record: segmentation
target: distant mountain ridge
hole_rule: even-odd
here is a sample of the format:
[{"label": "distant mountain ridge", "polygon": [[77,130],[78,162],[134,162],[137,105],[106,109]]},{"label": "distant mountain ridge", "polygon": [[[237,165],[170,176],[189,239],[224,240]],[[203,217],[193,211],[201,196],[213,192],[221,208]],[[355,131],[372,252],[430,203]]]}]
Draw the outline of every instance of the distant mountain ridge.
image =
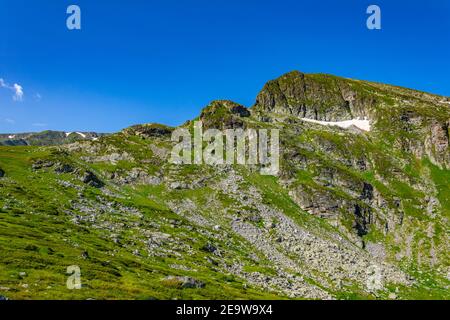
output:
[{"label": "distant mountain ridge", "polygon": [[100,137],[105,135],[104,133],[88,132],[72,132],[56,131],[46,130],[48,131],[36,132],[22,133],[0,134],[0,145],[9,146],[24,146],[28,145],[33,146],[44,146],[59,145],[76,142],[77,141],[90,140],[94,141]]}]

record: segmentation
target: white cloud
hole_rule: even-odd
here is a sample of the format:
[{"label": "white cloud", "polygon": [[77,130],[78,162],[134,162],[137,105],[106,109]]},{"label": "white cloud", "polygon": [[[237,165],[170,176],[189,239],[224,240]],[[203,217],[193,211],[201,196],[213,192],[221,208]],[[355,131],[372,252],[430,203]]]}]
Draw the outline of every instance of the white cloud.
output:
[{"label": "white cloud", "polygon": [[4,88],[13,91],[14,93],[13,97],[12,97],[14,101],[22,101],[23,99],[24,93],[23,88],[20,84],[14,83],[12,86],[7,83],[3,78],[0,78],[0,88]]},{"label": "white cloud", "polygon": [[16,83],[13,86],[14,91],[15,93],[13,97],[13,100],[16,101],[22,101],[23,99],[24,92],[23,91],[23,87]]},{"label": "white cloud", "polygon": [[15,120],[9,118],[5,118],[7,119],[4,119],[4,121],[10,124],[15,124]]},{"label": "white cloud", "polygon": [[41,102],[42,97],[43,96],[39,93],[37,93],[34,95],[34,99],[39,102],[40,100]]}]

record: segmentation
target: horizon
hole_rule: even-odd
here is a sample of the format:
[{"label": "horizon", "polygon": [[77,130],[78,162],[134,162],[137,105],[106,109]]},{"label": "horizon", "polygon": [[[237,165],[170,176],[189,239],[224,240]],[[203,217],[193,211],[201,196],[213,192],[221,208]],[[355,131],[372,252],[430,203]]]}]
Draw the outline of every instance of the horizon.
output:
[{"label": "horizon", "polygon": [[[447,56],[450,51],[450,3],[440,0],[420,5],[403,0],[392,3],[386,0],[376,1],[382,12],[382,30],[367,30],[366,25],[368,2],[352,0],[302,4],[292,0],[276,1],[230,1],[211,4],[204,0],[181,3],[170,1],[164,3],[101,1],[94,3],[84,0],[54,2],[45,0],[34,3],[19,0],[14,2],[2,2],[3,7],[0,11],[0,55],[0,133],[6,134],[40,132],[48,130],[113,133],[136,124],[159,123],[174,127],[196,117],[207,104],[214,100],[231,100],[247,107],[251,106],[265,83],[295,69],[305,73],[324,73],[341,77],[393,85],[446,97],[450,97],[450,88],[447,76],[450,72],[450,63]],[[81,30],[66,29],[67,8],[71,3],[81,7]]]}]

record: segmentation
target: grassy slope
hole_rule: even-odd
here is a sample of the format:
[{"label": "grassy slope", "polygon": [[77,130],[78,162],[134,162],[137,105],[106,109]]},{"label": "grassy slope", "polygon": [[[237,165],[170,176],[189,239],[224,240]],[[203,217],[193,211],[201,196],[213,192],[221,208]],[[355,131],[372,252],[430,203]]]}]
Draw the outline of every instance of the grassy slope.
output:
[{"label": "grassy slope", "polygon": [[[102,231],[71,223],[64,211],[70,199],[77,197],[73,190],[62,188],[56,184],[54,173],[38,174],[31,172],[31,159],[36,156],[40,158],[51,155],[48,151],[29,147],[0,147],[0,165],[8,174],[0,183],[0,239],[0,285],[3,289],[2,293],[13,299],[52,299],[83,299],[91,297],[106,299],[143,299],[155,297],[160,299],[181,298],[209,298],[213,299],[228,298],[248,298],[259,299],[276,297],[270,294],[243,288],[242,282],[232,277],[228,277],[198,263],[203,260],[205,254],[198,248],[200,243],[206,242],[199,233],[185,229],[172,231],[169,225],[162,225],[160,231],[172,234],[183,233],[180,237],[187,243],[197,241],[191,247],[197,247],[195,255],[185,255],[181,258],[158,258],[148,259],[130,254],[129,250],[118,248]],[[165,219],[180,219],[169,211],[164,211],[139,193],[130,194],[130,198],[123,201],[133,203],[145,213],[142,223]],[[168,275],[194,275],[197,280],[205,281],[206,285],[203,289],[179,289],[176,283],[171,283],[163,280]],[[66,290],[66,268],[71,265],[79,265],[82,271],[83,290]],[[197,268],[195,272],[175,270],[169,266],[178,263]],[[89,187],[84,196],[94,198],[99,191]],[[85,259],[81,256],[86,250],[90,257]],[[134,232],[130,231],[129,238],[133,237]],[[26,276],[19,276],[20,272],[25,272]]]}]

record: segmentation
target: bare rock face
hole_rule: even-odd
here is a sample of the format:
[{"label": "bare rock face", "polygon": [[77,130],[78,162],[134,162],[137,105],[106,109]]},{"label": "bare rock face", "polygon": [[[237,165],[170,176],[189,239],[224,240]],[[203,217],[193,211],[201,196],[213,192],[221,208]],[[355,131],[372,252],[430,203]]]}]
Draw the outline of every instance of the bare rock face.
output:
[{"label": "bare rock face", "polygon": [[293,71],[267,83],[257,97],[256,102],[252,109],[259,111],[271,112],[281,114],[291,115],[318,120],[329,121],[335,121],[348,120],[358,117],[368,117],[375,102],[375,97],[359,94],[357,86],[353,87],[348,83],[338,78],[332,76],[317,74],[306,75],[298,71]]},{"label": "bare rock face", "polygon": [[426,116],[412,110],[401,112],[399,116],[399,121],[394,122],[397,126],[399,133],[397,136],[397,146],[406,152],[411,153],[417,158],[427,157],[436,165],[441,167],[450,165],[449,138],[449,128],[450,120],[445,121],[441,119],[430,119]]},{"label": "bare rock face", "polygon": [[431,124],[430,129],[431,132],[429,140],[431,144],[427,150],[430,157],[435,163],[440,164],[445,164],[447,167],[450,166],[449,138],[449,131],[450,119],[444,123],[440,123],[435,121]]}]

